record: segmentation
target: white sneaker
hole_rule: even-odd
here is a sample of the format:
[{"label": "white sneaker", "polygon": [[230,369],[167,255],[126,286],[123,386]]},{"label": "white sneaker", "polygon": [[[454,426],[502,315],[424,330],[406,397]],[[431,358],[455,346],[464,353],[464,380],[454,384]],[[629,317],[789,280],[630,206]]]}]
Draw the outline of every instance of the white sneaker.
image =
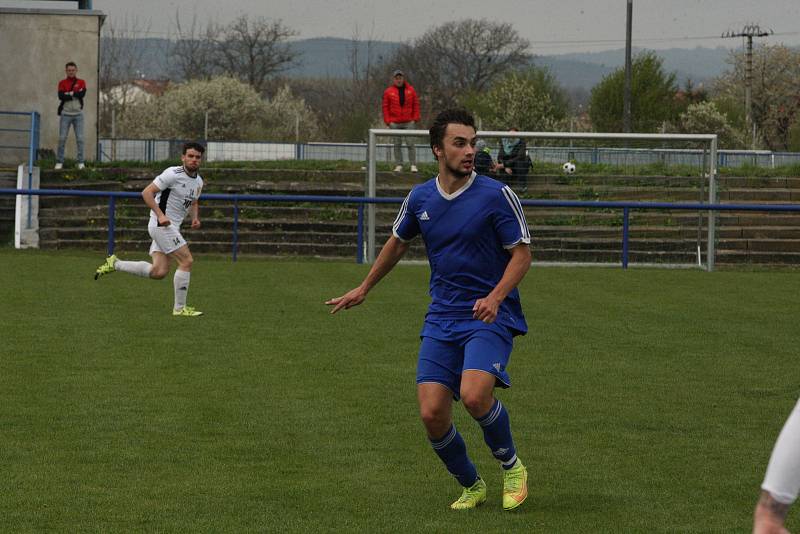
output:
[{"label": "white sneaker", "polygon": [[418,169],[416,165],[411,165],[410,170],[410,172],[415,173],[419,172],[418,171]]},{"label": "white sneaker", "polygon": [[85,168],[85,164],[83,163],[78,163],[77,165],[77,169],[81,170]]},{"label": "white sneaker", "polygon": [[54,168],[55,170],[59,170],[63,169],[63,164],[61,163],[56,163]]},{"label": "white sneaker", "polygon": [[393,170],[393,172],[401,172],[403,169],[402,165],[397,165]]}]

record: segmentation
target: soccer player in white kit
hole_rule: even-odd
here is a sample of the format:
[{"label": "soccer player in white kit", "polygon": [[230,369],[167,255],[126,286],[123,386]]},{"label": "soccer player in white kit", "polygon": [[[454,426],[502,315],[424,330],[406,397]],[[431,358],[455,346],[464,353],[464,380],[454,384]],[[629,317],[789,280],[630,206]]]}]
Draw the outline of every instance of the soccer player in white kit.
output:
[{"label": "soccer player in white kit", "polygon": [[191,214],[191,229],[200,228],[198,201],[204,182],[198,172],[205,149],[200,143],[190,142],[183,145],[181,160],[183,165],[167,168],[150,184],[142,191],[144,201],[151,211],[148,231],[153,240],[149,252],[153,260],[152,264],[144,261],[121,261],[113,254],[96,270],[95,278],[118,271],[155,279],[164,279],[170,270],[170,257],[178,263],[173,279],[174,293],[173,316],[196,317],[203,313],[186,305],[193,259],[187,243],[180,232],[180,227],[187,214]]},{"label": "soccer player in white kit", "polygon": [[791,506],[797,498],[800,487],[800,402],[798,402],[789,416],[775,444],[762,485],[762,491],[754,515],[754,534],[789,534],[784,525],[785,519]]}]

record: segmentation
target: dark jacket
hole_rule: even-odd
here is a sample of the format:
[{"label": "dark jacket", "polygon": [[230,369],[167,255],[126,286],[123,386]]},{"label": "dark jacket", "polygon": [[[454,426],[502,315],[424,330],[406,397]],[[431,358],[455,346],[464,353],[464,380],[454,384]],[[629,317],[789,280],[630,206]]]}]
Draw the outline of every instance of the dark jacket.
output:
[{"label": "dark jacket", "polygon": [[476,173],[482,175],[491,176],[494,164],[491,156],[488,152],[483,150],[476,151],[474,158],[474,167]]},{"label": "dark jacket", "polygon": [[503,164],[503,166],[512,169],[512,173],[516,175],[527,174],[530,164],[526,149],[526,144],[523,139],[519,139],[508,154],[505,151],[501,141],[498,156],[498,162]]}]

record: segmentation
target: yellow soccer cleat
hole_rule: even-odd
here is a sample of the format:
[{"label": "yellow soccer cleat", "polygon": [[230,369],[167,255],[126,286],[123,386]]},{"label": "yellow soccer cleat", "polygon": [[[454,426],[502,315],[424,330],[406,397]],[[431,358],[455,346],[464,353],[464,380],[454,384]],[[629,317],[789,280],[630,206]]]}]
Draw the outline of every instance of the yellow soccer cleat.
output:
[{"label": "yellow soccer cleat", "polygon": [[96,281],[100,276],[101,276],[115,272],[115,264],[118,258],[113,254],[108,257],[104,263],[97,268],[94,277]]},{"label": "yellow soccer cleat", "polygon": [[482,504],[486,501],[487,489],[485,482],[479,477],[476,482],[469,488],[464,488],[463,492],[459,499],[451,504],[451,509],[458,510],[472,509]]},{"label": "yellow soccer cleat", "polygon": [[173,316],[191,317],[195,317],[203,315],[203,312],[199,311],[192,307],[186,306],[179,310],[173,310]]},{"label": "yellow soccer cleat", "polygon": [[504,471],[503,509],[507,511],[513,510],[519,507],[526,499],[528,495],[527,482],[527,470],[518,458],[513,467]]}]

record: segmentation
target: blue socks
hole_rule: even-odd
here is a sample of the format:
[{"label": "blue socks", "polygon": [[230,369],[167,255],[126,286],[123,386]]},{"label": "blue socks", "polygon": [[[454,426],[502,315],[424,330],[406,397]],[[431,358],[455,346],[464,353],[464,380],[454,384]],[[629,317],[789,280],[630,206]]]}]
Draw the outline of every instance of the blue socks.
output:
[{"label": "blue socks", "polygon": [[434,450],[443,462],[448,470],[457,480],[462,486],[467,488],[472,486],[479,479],[475,466],[468,457],[464,440],[452,424],[450,428],[443,437],[436,439],[429,439]]},{"label": "blue socks", "polygon": [[516,452],[511,432],[509,415],[507,411],[500,401],[496,399],[492,407],[486,415],[476,419],[479,424],[482,428],[485,442],[489,447],[494,457],[501,462],[503,469],[509,469],[513,466],[517,459]]}]

